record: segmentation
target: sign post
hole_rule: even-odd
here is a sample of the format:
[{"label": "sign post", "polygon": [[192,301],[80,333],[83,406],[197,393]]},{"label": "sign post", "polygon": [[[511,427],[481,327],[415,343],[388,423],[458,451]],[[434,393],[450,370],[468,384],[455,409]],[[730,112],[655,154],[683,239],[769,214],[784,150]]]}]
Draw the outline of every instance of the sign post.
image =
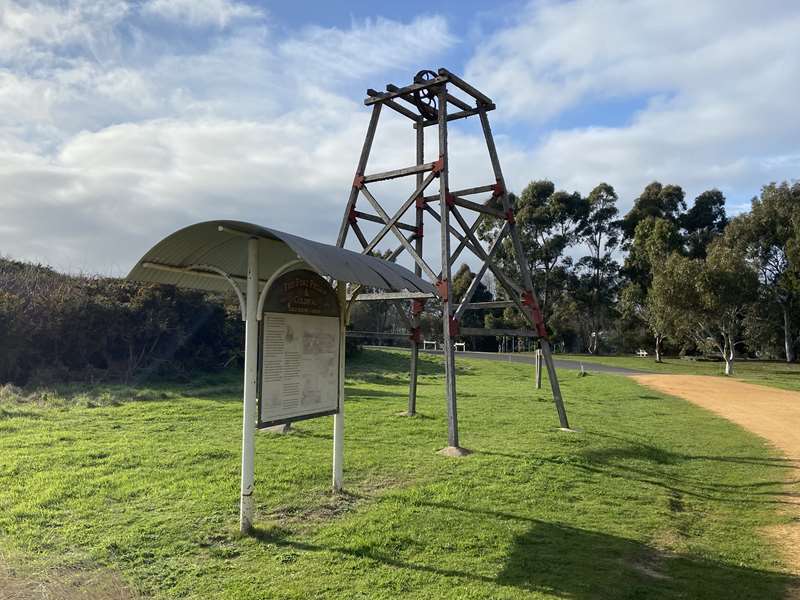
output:
[{"label": "sign post", "polygon": [[334,492],[341,492],[343,485],[344,434],[344,392],[345,370],[347,308],[346,295],[346,282],[338,280],[336,291],[340,311],[339,334],[338,391],[339,401],[338,412],[334,414],[333,451],[333,463],[332,486]]},{"label": "sign post", "polygon": [[258,288],[258,239],[251,236],[248,240],[248,263],[245,305],[245,356],[244,379],[241,480],[240,499],[240,531],[245,534],[250,532],[253,522],[254,462],[254,444],[256,420],[256,398],[258,379],[258,322],[257,318]]}]

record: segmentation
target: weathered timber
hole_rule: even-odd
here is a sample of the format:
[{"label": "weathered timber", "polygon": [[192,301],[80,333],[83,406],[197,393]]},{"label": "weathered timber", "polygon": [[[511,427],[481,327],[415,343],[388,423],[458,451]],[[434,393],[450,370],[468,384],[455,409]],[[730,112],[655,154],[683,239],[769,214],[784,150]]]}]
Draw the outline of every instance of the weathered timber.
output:
[{"label": "weathered timber", "polygon": [[492,100],[487,96],[459,77],[444,68],[440,68],[438,71],[440,77],[445,77],[456,86],[483,104],[488,105],[493,104]]},{"label": "weathered timber", "polygon": [[[354,211],[353,215],[354,214],[357,218],[384,225],[385,221],[381,217],[360,211]],[[414,232],[418,229],[412,225],[398,222],[394,225],[399,229]]]},{"label": "weathered timber", "polygon": [[437,161],[429,163],[383,172],[363,176],[363,182],[368,183],[393,179],[419,173],[433,170],[437,165]]},{"label": "weathered timber", "polygon": [[[484,108],[470,108],[470,109],[452,113],[447,118],[448,122],[462,119],[477,115]],[[438,125],[437,121],[427,120],[423,123],[423,127],[428,127]],[[496,108],[494,104],[488,104],[485,109],[492,110]]]},{"label": "weathered timber", "polygon": [[423,83],[416,83],[400,88],[393,92],[381,93],[373,97],[369,97],[364,100],[364,104],[368,106],[383,102],[384,100],[397,98],[416,91],[439,86],[447,82],[448,78],[445,74]]}]

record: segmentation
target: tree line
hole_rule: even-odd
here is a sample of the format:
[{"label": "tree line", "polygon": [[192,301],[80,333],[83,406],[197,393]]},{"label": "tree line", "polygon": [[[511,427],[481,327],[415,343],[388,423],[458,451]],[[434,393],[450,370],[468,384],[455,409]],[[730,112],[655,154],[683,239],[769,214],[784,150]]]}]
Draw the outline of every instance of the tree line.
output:
[{"label": "tree line", "polygon": [[[729,373],[738,354],[794,362],[800,337],[800,182],[764,185],[759,196],[752,199],[750,210],[728,219],[724,194],[716,189],[704,191],[689,204],[681,187],[654,182],[647,185],[624,216],[619,214],[617,194],[611,184],[600,183],[587,195],[557,189],[552,181],[540,180],[529,183],[520,194],[511,196],[526,266],[530,271],[555,346],[564,351],[598,353],[626,353],[646,348],[659,361],[665,352],[715,356],[725,361]],[[389,303],[372,303],[353,314],[358,328],[404,329],[404,323],[392,313]],[[470,327],[517,328],[526,324],[515,308],[464,313]],[[509,237],[499,245],[496,260],[504,270],[522,282]],[[488,275],[477,289],[474,302],[505,298],[504,290]],[[453,295],[460,301],[474,275],[465,263],[453,277]],[[504,221],[485,217],[479,232],[484,241],[493,242],[501,232]],[[439,336],[441,316],[433,310],[422,323],[429,338]],[[497,340],[473,338],[471,348],[497,350]]]},{"label": "tree line", "polygon": [[[530,270],[553,343],[558,350],[594,353],[626,353],[646,348],[660,361],[663,353],[709,355],[724,359],[729,373],[738,355],[794,361],[800,341],[800,182],[766,184],[746,212],[728,219],[723,193],[713,188],[700,194],[689,204],[680,185],[647,184],[626,215],[619,215],[617,194],[612,186],[602,182],[587,195],[557,189],[551,180],[533,181],[511,199],[524,253],[524,267]],[[45,266],[0,258],[0,383],[55,382],[70,380],[126,380],[153,375],[182,376],[197,370],[219,369],[241,360],[242,330],[237,307],[230,298],[168,286],[136,283],[112,278],[66,275]],[[408,332],[405,322],[388,302],[357,302],[350,325],[355,330]],[[466,311],[461,326],[514,329],[526,324],[515,308]],[[441,339],[442,312],[431,301],[421,317],[421,329],[426,339]],[[508,274],[522,281],[508,237],[499,246],[495,258]],[[507,298],[489,275],[476,287],[473,303]],[[453,274],[452,293],[457,300],[463,298],[475,275],[465,263]],[[478,232],[482,239],[490,242],[497,238],[504,222],[487,216]],[[467,340],[470,349],[498,350],[498,339],[476,335]],[[399,307],[408,314],[407,302]]]}]

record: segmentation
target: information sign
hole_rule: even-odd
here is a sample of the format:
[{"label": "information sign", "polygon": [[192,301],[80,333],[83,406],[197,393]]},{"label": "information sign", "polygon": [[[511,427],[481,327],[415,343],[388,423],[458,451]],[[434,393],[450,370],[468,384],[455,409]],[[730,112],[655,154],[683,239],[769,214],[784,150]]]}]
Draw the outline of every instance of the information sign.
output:
[{"label": "information sign", "polygon": [[310,270],[293,270],[279,277],[267,293],[264,306],[261,348],[261,368],[259,398],[259,428],[336,413],[339,406],[339,366],[340,324],[339,307],[334,288],[323,278]]}]

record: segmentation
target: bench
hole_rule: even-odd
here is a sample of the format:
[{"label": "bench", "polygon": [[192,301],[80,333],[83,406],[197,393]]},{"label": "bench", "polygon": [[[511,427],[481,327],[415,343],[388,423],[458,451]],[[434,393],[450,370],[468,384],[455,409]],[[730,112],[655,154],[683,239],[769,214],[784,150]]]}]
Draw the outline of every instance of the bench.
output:
[{"label": "bench", "polygon": [[647,351],[643,349],[639,349],[635,354],[639,357],[646,357],[648,356],[648,352]]},{"label": "bench", "polygon": [[454,344],[455,350],[456,351],[466,352],[466,346],[465,342],[457,342]]}]

